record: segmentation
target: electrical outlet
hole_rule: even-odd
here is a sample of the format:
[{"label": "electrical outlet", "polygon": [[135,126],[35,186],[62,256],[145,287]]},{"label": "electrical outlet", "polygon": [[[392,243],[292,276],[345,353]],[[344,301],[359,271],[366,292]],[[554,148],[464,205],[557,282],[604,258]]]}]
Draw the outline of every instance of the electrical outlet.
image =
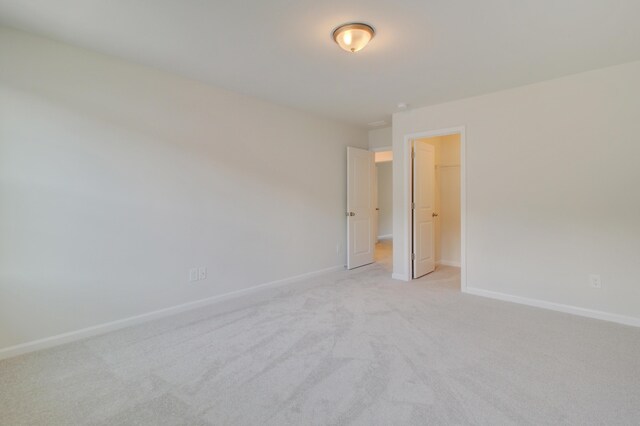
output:
[{"label": "electrical outlet", "polygon": [[189,270],[189,275],[188,273],[189,282],[197,281],[198,279],[198,269],[196,268],[192,268],[190,269]]},{"label": "electrical outlet", "polygon": [[199,280],[203,280],[207,278],[207,268],[205,267],[202,267],[198,268],[198,278]]},{"label": "electrical outlet", "polygon": [[589,277],[589,282],[591,287],[594,288],[600,289],[602,286],[601,276],[597,274],[590,274]]}]

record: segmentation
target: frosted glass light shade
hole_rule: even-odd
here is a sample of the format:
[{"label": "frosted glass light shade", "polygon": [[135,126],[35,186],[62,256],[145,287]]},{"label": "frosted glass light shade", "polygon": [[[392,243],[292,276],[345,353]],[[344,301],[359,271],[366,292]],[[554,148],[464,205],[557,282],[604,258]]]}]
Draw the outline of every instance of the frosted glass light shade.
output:
[{"label": "frosted glass light shade", "polygon": [[354,53],[364,48],[374,36],[375,32],[371,26],[360,23],[353,23],[349,24],[346,24],[339,27],[334,30],[333,35],[334,40],[343,50]]}]

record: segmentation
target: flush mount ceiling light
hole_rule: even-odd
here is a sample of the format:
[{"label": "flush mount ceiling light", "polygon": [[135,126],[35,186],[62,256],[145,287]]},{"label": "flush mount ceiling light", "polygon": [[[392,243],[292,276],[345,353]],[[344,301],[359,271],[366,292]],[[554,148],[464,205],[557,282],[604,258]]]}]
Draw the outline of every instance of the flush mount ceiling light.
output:
[{"label": "flush mount ceiling light", "polygon": [[349,23],[340,26],[333,31],[333,39],[343,50],[354,53],[364,48],[375,35],[375,30],[369,25],[361,23]]}]

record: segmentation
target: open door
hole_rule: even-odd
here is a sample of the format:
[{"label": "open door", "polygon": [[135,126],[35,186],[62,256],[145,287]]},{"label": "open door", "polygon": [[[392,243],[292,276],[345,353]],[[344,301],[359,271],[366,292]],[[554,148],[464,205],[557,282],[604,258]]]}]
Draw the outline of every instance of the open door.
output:
[{"label": "open door", "polygon": [[374,262],[374,247],[375,243],[374,228],[374,182],[375,172],[374,153],[363,149],[348,147],[347,154],[347,268],[351,269]]},{"label": "open door", "polygon": [[378,194],[379,190],[378,185],[378,177],[377,166],[375,162],[375,152],[374,155],[374,161],[373,184],[373,205],[374,209],[372,219],[373,217],[373,230],[374,244],[376,244],[380,241],[378,239],[379,231],[379,205]]},{"label": "open door", "polygon": [[435,147],[425,142],[414,141],[412,152],[413,195],[412,200],[412,217],[413,229],[412,260],[413,278],[418,278],[435,270],[435,234],[434,219],[436,215],[434,210],[435,202]]}]

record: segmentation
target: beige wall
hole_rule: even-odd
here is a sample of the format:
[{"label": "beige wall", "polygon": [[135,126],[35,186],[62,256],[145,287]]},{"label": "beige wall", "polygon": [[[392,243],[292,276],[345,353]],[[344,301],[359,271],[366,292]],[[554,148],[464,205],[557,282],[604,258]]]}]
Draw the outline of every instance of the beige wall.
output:
[{"label": "beige wall", "polygon": [[[640,198],[638,194],[640,147],[640,61],[481,96],[395,114],[393,120],[394,158],[394,274],[399,277],[408,274],[407,238],[404,234],[408,191],[404,183],[408,162],[404,144],[404,135],[466,125],[466,269],[468,290],[518,300],[539,301],[540,307],[568,306],[576,312],[640,325]],[[602,289],[590,288],[588,277],[592,272],[602,276]]]},{"label": "beige wall", "polygon": [[378,197],[378,237],[390,237],[393,231],[393,214],[392,210],[393,206],[393,195],[392,188],[393,184],[392,177],[392,161],[376,163],[377,175]]},{"label": "beige wall", "polygon": [[383,162],[389,162],[393,160],[393,152],[390,150],[386,151],[375,151],[374,154],[374,158],[376,163]]},{"label": "beige wall", "polygon": [[[345,264],[346,146],[368,148],[366,131],[140,66],[7,29],[0,29],[0,349],[63,333],[251,287],[273,281]],[[208,267],[208,279],[188,284],[187,270],[198,265]]]},{"label": "beige wall", "polygon": [[456,266],[460,266],[461,256],[460,246],[461,242],[460,168],[460,135],[454,135],[441,137],[441,147],[436,177],[438,181],[439,193],[439,218],[440,248],[438,261],[445,264]]}]

